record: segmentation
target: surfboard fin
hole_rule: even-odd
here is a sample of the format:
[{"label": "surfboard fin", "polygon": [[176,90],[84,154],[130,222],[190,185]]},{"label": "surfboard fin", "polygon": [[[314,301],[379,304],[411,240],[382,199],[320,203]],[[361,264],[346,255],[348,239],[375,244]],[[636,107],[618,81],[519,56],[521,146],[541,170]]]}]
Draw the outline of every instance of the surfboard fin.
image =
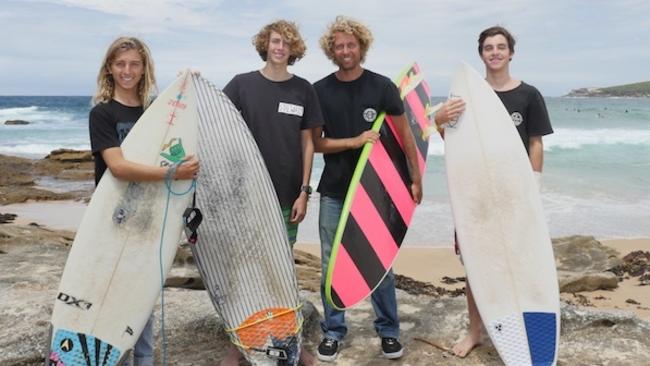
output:
[{"label": "surfboard fin", "polygon": [[272,358],[279,360],[287,360],[288,358],[288,350],[284,348],[276,347],[268,347],[266,350],[266,355]]}]

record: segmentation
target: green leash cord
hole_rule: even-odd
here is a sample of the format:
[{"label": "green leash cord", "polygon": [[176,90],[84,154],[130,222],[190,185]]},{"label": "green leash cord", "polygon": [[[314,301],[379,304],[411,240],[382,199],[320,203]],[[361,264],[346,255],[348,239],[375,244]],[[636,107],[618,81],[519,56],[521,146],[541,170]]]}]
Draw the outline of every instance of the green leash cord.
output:
[{"label": "green leash cord", "polygon": [[183,162],[183,161],[171,165],[166,173],[164,181],[167,191],[167,196],[161,232],[161,236],[159,246],[159,263],[160,275],[161,297],[161,326],[162,348],[162,364],[167,366],[167,343],[165,331],[165,315],[164,310],[165,306],[164,297],[164,285],[165,279],[163,267],[163,258],[162,258],[164,238],[169,205],[172,196],[182,196],[196,190],[196,179],[193,179],[192,182],[187,190],[183,192],[174,192],[172,188],[173,177],[174,177],[178,168]]}]

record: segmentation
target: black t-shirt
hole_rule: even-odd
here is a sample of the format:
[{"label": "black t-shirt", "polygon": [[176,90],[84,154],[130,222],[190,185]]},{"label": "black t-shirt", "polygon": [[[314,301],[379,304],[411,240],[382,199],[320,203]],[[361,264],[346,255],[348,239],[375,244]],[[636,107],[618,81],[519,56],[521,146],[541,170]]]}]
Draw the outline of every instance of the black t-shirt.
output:
[{"label": "black t-shirt", "polygon": [[100,103],[93,107],[89,116],[89,126],[91,149],[94,156],[95,168],[95,183],[98,184],[107,167],[107,166],[101,155],[101,151],[114,147],[118,148],[133,126],[143,113],[143,107],[132,107],[126,106],[114,100],[111,100],[107,103]]},{"label": "black t-shirt", "polygon": [[[369,70],[364,70],[361,76],[355,80],[347,82],[341,81],[333,73],[314,84],[322,109],[325,120],[324,133],[326,137],[336,139],[354,137],[371,128],[374,121],[382,111],[389,115],[400,115],[404,113],[404,107],[397,88],[391,80]],[[318,190],[322,195],[341,199],[345,197],[362,148],[334,153],[324,154],[325,166],[319,183]]]},{"label": "black t-shirt", "polygon": [[533,136],[541,136],[553,133],[553,131],[544,100],[540,92],[534,87],[521,81],[519,86],[511,90],[502,92],[496,91],[497,94],[506,108],[512,119],[528,153],[529,148],[529,138]]},{"label": "black t-shirt", "polygon": [[323,125],[323,120],[320,105],[313,87],[309,82],[295,75],[288,80],[279,82],[268,80],[258,70],[235,76],[223,90],[240,112],[258,145],[268,170],[281,206],[290,208],[299,195],[303,177],[303,165],[301,131]]}]

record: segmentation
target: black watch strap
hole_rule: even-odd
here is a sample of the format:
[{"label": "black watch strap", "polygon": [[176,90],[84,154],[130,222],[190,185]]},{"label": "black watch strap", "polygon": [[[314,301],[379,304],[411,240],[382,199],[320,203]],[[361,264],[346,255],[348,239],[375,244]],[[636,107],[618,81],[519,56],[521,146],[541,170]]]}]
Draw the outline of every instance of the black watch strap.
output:
[{"label": "black watch strap", "polygon": [[307,185],[303,185],[305,186],[301,186],[300,191],[303,192],[308,193],[306,194],[311,195],[312,191],[313,191],[311,186]]}]

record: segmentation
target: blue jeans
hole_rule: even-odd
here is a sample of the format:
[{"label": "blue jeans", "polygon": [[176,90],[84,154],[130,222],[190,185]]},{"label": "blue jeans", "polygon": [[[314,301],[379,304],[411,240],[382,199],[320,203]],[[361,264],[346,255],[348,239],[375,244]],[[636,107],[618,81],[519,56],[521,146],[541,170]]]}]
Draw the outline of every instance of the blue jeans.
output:
[{"label": "blue jeans", "polygon": [[[134,366],[154,366],[153,341],[153,328],[154,316],[152,312],[142,332],[135,345],[133,350]],[[123,366],[130,366],[131,362],[130,357],[123,363]]]},{"label": "blue jeans", "polygon": [[[322,270],[320,291],[324,310],[324,319],[320,324],[325,337],[340,341],[347,334],[347,327],[345,323],[345,312],[334,309],[327,301],[325,293],[325,281],[333,242],[343,205],[343,200],[325,196],[321,196],[319,218],[319,232],[321,244],[321,266]],[[374,322],[374,327],[379,337],[386,337],[399,338],[399,319],[397,313],[397,304],[395,290],[395,277],[391,269],[371,296],[371,302],[377,318]]]}]

